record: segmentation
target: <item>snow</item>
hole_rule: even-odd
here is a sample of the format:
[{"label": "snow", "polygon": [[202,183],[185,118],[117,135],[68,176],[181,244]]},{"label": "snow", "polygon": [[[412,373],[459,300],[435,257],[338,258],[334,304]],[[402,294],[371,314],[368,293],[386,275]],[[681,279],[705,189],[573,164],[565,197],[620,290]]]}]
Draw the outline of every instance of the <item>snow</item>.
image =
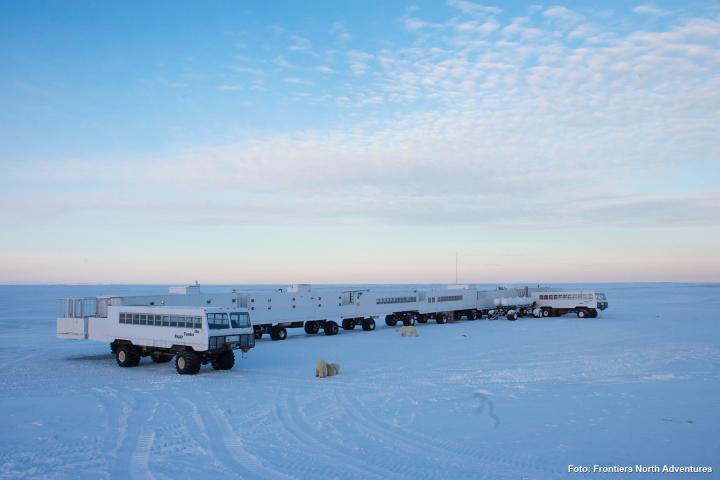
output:
[{"label": "snow", "polygon": [[[442,325],[417,325],[419,337],[405,337],[380,322],[375,332],[342,331],[336,337],[309,336],[296,329],[282,343],[265,339],[230,371],[215,371],[206,365],[197,376],[177,376],[173,363],[155,365],[146,357],[138,368],[117,367],[107,345],[84,341],[55,340],[56,298],[100,294],[161,293],[166,288],[118,286],[2,286],[0,295],[0,478],[196,478],[343,479],[366,478],[547,479],[599,477],[567,472],[568,465],[711,465],[714,473],[691,478],[718,478],[720,465],[720,284],[605,284],[572,287],[606,292],[611,306],[596,319],[560,318],[464,321]],[[342,365],[341,375],[323,379],[314,378],[315,363],[320,358]],[[638,474],[601,474],[606,478],[637,478]],[[641,478],[661,478],[651,472]]]}]

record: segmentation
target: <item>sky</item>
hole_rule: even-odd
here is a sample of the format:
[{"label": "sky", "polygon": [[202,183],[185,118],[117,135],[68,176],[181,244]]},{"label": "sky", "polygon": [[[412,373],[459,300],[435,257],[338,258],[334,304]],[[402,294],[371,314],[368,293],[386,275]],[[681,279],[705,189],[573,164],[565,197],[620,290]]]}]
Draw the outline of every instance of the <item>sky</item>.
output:
[{"label": "sky", "polygon": [[0,6],[0,283],[369,283],[454,283],[456,253],[460,283],[660,281],[720,281],[720,4],[712,1],[654,2],[477,3],[465,0],[399,2],[373,1],[199,2],[1,1]]}]

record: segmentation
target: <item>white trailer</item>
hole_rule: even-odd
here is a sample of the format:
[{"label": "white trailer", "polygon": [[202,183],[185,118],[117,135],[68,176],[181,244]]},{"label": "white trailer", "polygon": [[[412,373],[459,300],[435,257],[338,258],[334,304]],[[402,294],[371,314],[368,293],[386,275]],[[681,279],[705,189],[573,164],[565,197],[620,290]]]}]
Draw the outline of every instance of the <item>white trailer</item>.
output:
[{"label": "white trailer", "polygon": [[607,298],[604,293],[584,291],[537,291],[532,293],[536,305],[543,317],[552,317],[562,315],[568,313],[576,313],[577,317],[582,318],[594,318],[598,316],[598,310],[605,310],[608,306]]},{"label": "white trailer", "polygon": [[252,326],[247,309],[235,308],[188,306],[144,306],[108,305],[108,299],[117,297],[101,297],[96,299],[66,299],[64,315],[57,319],[57,337],[63,339],[84,339],[108,342],[119,366],[124,367],[135,367],[143,356],[150,356],[155,363],[165,363],[175,357],[177,372],[181,374],[196,374],[203,364],[211,363],[216,370],[232,369],[235,361],[234,350],[248,351],[255,346]]}]

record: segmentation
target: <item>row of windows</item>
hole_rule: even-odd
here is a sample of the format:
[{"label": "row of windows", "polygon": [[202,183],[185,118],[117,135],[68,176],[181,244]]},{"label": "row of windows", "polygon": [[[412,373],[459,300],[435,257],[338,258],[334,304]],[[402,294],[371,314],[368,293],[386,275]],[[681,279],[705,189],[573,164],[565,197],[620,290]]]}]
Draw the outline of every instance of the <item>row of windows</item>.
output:
[{"label": "row of windows", "polygon": [[441,296],[437,297],[437,301],[439,302],[452,301],[459,301],[463,299],[463,295],[454,295],[452,296]]},{"label": "row of windows", "polygon": [[119,324],[125,324],[144,325],[168,327],[193,328],[202,329],[201,317],[197,316],[156,315],[146,314],[119,313]]},{"label": "row of windows", "polygon": [[238,328],[245,328],[250,326],[250,322],[248,313],[233,312],[228,315],[227,313],[208,313],[207,316],[208,325],[209,329],[217,329]]},{"label": "row of windows", "polygon": [[417,297],[386,297],[384,298],[380,298],[376,299],[376,304],[382,304],[403,303],[417,302]]},{"label": "row of windows", "polygon": [[593,293],[569,293],[567,294],[541,294],[539,298],[542,300],[568,300],[575,299],[575,300],[579,299],[592,300],[593,298]]}]

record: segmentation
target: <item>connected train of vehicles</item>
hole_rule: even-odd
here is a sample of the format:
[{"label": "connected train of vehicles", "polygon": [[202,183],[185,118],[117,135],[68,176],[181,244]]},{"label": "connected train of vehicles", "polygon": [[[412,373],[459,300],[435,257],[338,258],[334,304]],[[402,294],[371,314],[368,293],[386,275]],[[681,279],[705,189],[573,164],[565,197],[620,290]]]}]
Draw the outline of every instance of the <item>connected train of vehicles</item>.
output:
[{"label": "connected train of vehicles", "polygon": [[201,291],[199,284],[187,287],[171,287],[169,293],[159,295],[109,296],[63,299],[64,312],[57,320],[57,337],[62,338],[88,339],[109,342],[118,364],[124,367],[136,366],[144,355],[159,363],[169,361],[175,355],[178,374],[197,374],[201,364],[210,363],[216,369],[230,369],[234,364],[234,349],[248,352],[265,333],[275,340],[285,340],[288,328],[303,328],[307,334],[317,334],[322,329],[326,335],[336,335],[340,328],[351,330],[358,326],[367,331],[374,330],[378,320],[383,319],[388,326],[433,322],[442,324],[463,318],[473,320],[485,317],[492,319],[503,317],[513,321],[522,316],[548,317],[571,313],[581,317],[596,317],[598,311],[609,307],[604,294],[586,291],[565,291],[547,288],[500,288],[493,290],[483,290],[467,285],[419,288],[372,288],[355,290],[325,289],[313,290],[310,285],[294,285],[269,291],[212,293]]}]

